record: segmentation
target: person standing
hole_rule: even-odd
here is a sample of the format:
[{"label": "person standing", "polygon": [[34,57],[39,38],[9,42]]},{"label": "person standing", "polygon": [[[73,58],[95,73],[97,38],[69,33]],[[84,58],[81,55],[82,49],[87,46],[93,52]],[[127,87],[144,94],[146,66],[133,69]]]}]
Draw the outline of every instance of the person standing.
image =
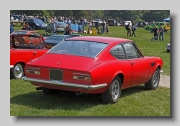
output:
[{"label": "person standing", "polygon": [[135,30],[136,32],[136,28],[133,23],[132,28],[132,37],[134,34],[134,37],[136,37]]},{"label": "person standing", "polygon": [[156,26],[154,26],[154,29],[153,27],[152,32],[154,33],[154,37],[157,41],[158,36],[158,32],[157,34],[158,30]]},{"label": "person standing", "polygon": [[106,24],[106,32],[108,35],[109,31],[109,26],[107,22]]},{"label": "person standing", "polygon": [[25,30],[32,30],[32,28],[28,25],[30,24],[26,22],[25,25]]},{"label": "person standing", "polygon": [[10,34],[14,32],[13,22],[10,22]]},{"label": "person standing", "polygon": [[129,22],[128,25],[125,26],[127,31],[127,37],[130,36],[131,36],[131,27]]},{"label": "person standing", "polygon": [[159,41],[163,40],[162,41],[164,40],[164,28],[163,30],[162,26],[160,26],[159,31]]}]

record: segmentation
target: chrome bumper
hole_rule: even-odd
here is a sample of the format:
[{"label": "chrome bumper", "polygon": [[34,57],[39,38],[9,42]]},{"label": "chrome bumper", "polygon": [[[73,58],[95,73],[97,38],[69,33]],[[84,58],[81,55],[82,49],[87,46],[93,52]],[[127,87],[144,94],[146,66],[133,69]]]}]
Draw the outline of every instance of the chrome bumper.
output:
[{"label": "chrome bumper", "polygon": [[45,80],[33,78],[29,78],[25,76],[21,78],[24,79],[22,80],[33,82],[44,83],[54,85],[63,86],[77,88],[81,88],[85,89],[92,90],[103,88],[107,86],[107,84],[106,83],[102,84],[90,85],[80,84],[72,83],[68,83],[60,81],[52,80]]},{"label": "chrome bumper", "polygon": [[13,69],[14,67],[14,65],[10,65],[10,69]]}]

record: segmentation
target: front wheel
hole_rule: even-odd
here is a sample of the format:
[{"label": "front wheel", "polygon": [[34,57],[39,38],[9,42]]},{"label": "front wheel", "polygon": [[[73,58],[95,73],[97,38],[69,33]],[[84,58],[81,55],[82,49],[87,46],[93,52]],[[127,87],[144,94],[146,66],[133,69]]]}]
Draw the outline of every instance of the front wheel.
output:
[{"label": "front wheel", "polygon": [[17,63],[14,67],[11,72],[12,73],[12,77],[15,79],[21,79],[24,75],[24,65],[20,63]]},{"label": "front wheel", "polygon": [[102,102],[108,104],[108,103],[112,104],[118,102],[119,99],[121,94],[121,81],[119,77],[116,77],[112,82],[111,84],[105,92],[101,94],[101,98]]},{"label": "front wheel", "polygon": [[153,90],[157,89],[158,85],[159,85],[160,77],[160,72],[159,68],[157,68],[150,79],[146,84],[145,82],[145,88],[149,90]]}]

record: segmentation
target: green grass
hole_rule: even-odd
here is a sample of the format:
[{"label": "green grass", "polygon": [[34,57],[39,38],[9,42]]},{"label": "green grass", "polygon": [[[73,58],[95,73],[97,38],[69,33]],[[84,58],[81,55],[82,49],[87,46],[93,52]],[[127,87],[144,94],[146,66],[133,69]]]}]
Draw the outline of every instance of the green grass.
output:
[{"label": "green grass", "polygon": [[[27,82],[22,80],[18,80],[10,79],[10,115],[13,116],[127,116],[170,116],[170,88],[160,87],[156,90],[148,91],[150,90],[145,90],[144,85],[139,86],[123,90],[121,97],[117,103],[112,105],[107,105],[102,103],[99,95],[83,95],[77,96],[72,93],[61,93],[49,96],[43,95],[42,91],[36,91],[34,86]],[[146,31],[142,28],[138,28],[136,32],[137,37],[126,37],[126,32],[124,27],[115,27],[111,26],[109,34],[104,34],[99,36],[107,36],[127,38],[134,40],[144,55],[149,56],[158,56],[162,58],[164,62],[163,68],[164,72],[163,74],[170,75],[170,53],[166,53],[166,45],[170,40],[170,33],[165,34],[165,40],[162,42],[151,42],[150,38],[154,35]],[[38,30],[42,33],[46,33],[42,30]],[[14,28],[17,30],[18,28]]]},{"label": "green grass", "polygon": [[13,116],[170,116],[170,92],[169,88],[164,88],[160,87],[154,91],[149,91],[144,89],[144,86],[139,86],[127,89],[124,89],[118,103],[111,105],[107,105],[102,103],[99,95],[81,95],[77,96],[73,93],[58,93],[54,95],[47,96],[43,95],[42,91],[36,91],[34,86],[29,83],[22,80],[11,80],[11,84],[10,115]]}]

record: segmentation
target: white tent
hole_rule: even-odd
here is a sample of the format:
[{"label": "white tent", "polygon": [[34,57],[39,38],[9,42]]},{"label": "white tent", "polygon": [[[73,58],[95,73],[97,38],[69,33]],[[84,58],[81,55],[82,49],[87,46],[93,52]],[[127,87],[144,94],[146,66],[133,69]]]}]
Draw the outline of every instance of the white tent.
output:
[{"label": "white tent", "polygon": [[165,21],[170,21],[170,17],[168,18],[162,19]]}]

